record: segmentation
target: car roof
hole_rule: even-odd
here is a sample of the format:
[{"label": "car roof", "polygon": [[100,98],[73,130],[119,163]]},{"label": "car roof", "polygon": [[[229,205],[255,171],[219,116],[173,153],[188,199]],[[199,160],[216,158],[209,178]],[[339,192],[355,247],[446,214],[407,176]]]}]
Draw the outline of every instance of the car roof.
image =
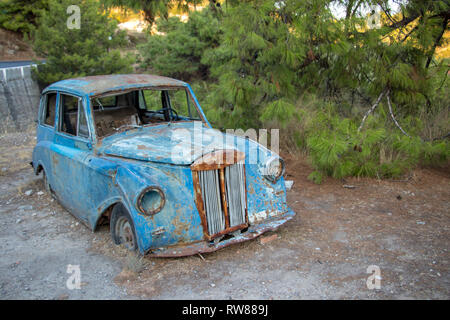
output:
[{"label": "car roof", "polygon": [[43,92],[55,90],[72,92],[84,95],[94,96],[109,92],[122,91],[139,88],[150,87],[173,87],[187,86],[187,83],[182,81],[166,77],[156,75],[144,74],[118,74],[116,75],[105,75],[89,76],[71,79],[62,80],[54,83],[45,88]]}]

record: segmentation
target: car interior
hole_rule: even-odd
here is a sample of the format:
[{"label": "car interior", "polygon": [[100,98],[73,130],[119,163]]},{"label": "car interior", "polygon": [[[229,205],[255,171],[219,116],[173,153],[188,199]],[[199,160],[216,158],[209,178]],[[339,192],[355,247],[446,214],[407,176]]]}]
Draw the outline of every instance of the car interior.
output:
[{"label": "car interior", "polygon": [[109,94],[97,97],[91,98],[91,103],[96,130],[99,137],[110,135],[121,131],[143,125],[155,123],[198,120],[202,120],[190,97],[189,93],[183,88],[173,88],[175,89],[153,90],[136,90],[124,93]]}]

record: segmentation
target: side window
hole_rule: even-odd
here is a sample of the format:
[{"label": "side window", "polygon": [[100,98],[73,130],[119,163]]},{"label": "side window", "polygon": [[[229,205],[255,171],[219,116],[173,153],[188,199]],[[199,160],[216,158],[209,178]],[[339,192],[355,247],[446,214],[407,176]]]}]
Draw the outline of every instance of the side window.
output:
[{"label": "side window", "polygon": [[77,125],[78,100],[78,98],[70,95],[60,94],[60,131],[67,133],[71,135],[76,135]]},{"label": "side window", "polygon": [[117,96],[106,96],[104,97],[96,98],[92,100],[92,105],[95,111],[96,110],[104,110],[104,108],[115,107],[117,104]]},{"label": "side window", "polygon": [[148,111],[156,111],[161,109],[162,108],[161,95],[161,91],[153,90],[144,90],[143,93],[143,100],[145,100],[145,104]]},{"label": "side window", "polygon": [[73,96],[64,94],[60,94],[60,121],[59,130],[70,135],[83,137],[87,138],[89,135],[88,127],[83,105],[82,100],[78,97]]},{"label": "side window", "polygon": [[142,90],[139,90],[138,93],[138,99],[139,109],[144,110],[148,109],[147,108],[146,103],[144,96],[144,94]]},{"label": "side window", "polygon": [[84,104],[83,104],[80,99],[79,104],[78,124],[78,136],[86,138],[89,138],[89,133],[87,121],[85,112],[84,108]]},{"label": "side window", "polygon": [[177,113],[179,117],[196,120],[201,120],[201,118],[195,107],[191,101],[188,92],[185,90],[168,90],[170,101],[171,106]]},{"label": "side window", "polygon": [[56,104],[56,100],[57,94],[55,93],[48,93],[44,99],[44,103],[43,114],[41,119],[41,123],[48,125],[53,127],[55,122]]}]

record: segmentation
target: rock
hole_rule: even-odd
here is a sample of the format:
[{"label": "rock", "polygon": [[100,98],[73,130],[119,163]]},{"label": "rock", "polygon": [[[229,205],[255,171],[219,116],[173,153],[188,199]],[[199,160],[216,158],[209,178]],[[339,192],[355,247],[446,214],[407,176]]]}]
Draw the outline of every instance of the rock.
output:
[{"label": "rock", "polygon": [[277,234],[274,234],[270,236],[261,237],[260,239],[260,243],[263,245],[268,243],[278,238]]},{"label": "rock", "polygon": [[33,192],[34,191],[30,189],[30,190],[25,191],[25,195],[30,196]]},{"label": "rock", "polygon": [[294,183],[294,181],[292,180],[285,180],[285,184],[286,190],[291,190]]}]

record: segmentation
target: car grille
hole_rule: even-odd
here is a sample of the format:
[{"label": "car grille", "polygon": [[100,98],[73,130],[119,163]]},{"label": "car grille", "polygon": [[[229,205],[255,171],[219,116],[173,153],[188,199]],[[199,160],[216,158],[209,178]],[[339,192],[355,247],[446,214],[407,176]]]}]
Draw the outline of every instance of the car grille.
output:
[{"label": "car grille", "polygon": [[199,209],[203,214],[209,236],[225,234],[246,227],[247,220],[246,215],[246,197],[245,174],[245,166],[243,161],[224,167],[218,169],[194,171],[194,179],[198,179],[199,189],[195,190],[202,197],[198,197],[197,205]]}]

